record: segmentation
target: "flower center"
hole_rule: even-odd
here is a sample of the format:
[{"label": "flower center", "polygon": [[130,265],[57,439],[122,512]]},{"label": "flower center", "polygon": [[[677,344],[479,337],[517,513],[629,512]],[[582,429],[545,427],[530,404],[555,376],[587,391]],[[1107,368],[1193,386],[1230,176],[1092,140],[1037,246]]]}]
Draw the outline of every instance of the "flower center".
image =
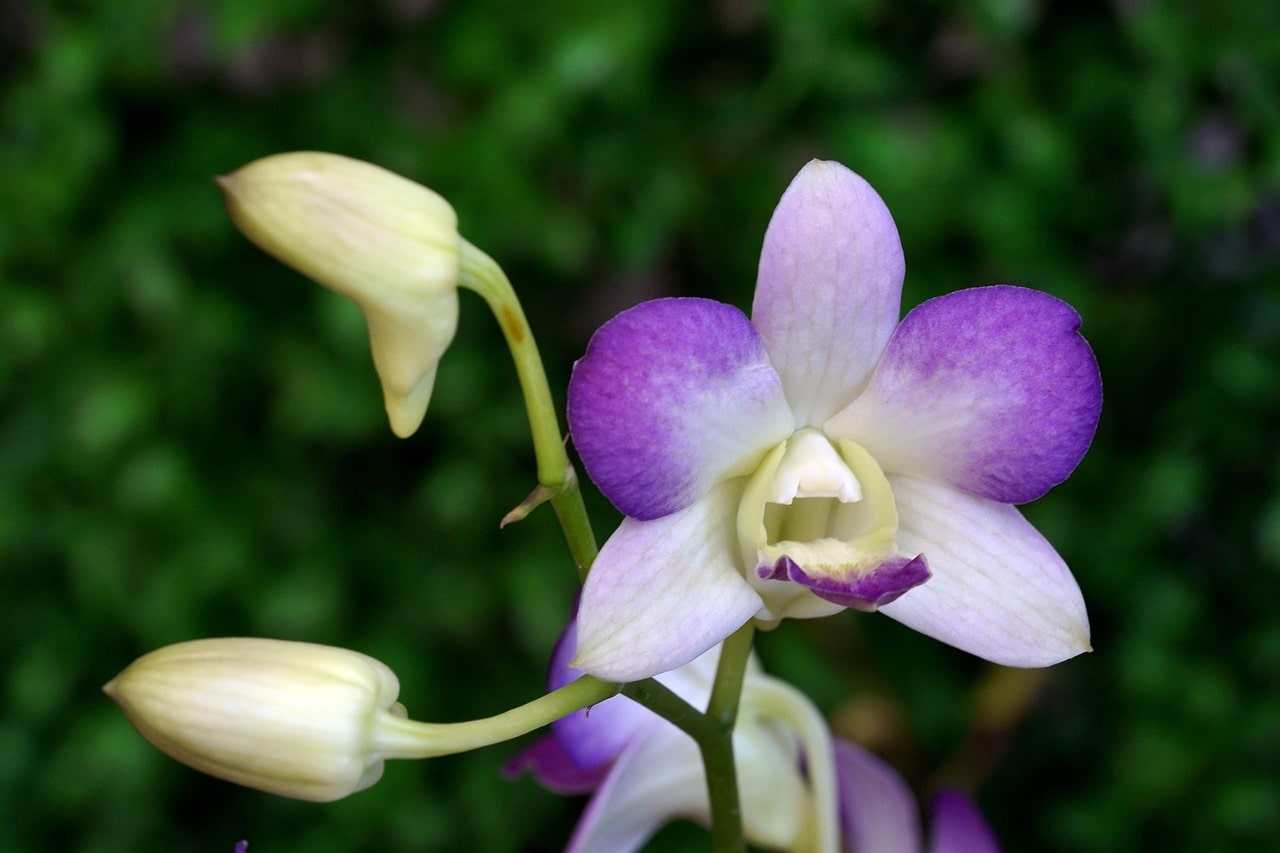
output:
[{"label": "flower center", "polygon": [[776,580],[795,581],[827,602],[870,610],[896,597],[929,577],[922,559],[896,557],[897,510],[890,485],[879,465],[861,445],[846,439],[834,443],[817,429],[803,428],[772,450],[761,463],[745,488],[737,519],[740,548],[749,578],[774,615],[801,615],[789,607],[802,590],[789,583],[780,588]]}]

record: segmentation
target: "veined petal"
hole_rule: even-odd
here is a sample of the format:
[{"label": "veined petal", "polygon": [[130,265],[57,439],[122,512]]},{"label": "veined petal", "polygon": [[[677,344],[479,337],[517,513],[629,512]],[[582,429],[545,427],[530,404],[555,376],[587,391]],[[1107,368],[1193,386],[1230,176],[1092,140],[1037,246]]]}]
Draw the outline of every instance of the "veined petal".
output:
[{"label": "veined petal", "polygon": [[1000,853],[1000,846],[991,828],[975,803],[962,793],[949,789],[941,791],[934,799],[932,809],[930,853]]},{"label": "veined petal", "polygon": [[905,267],[898,231],[884,202],[864,179],[838,163],[815,160],[806,165],[788,187],[774,212],[764,238],[752,316],[772,362],[780,376],[798,425],[818,426],[853,399],[866,382],[899,319],[901,290]]},{"label": "veined petal", "polygon": [[920,632],[998,664],[1021,667],[1045,667],[1090,650],[1087,614],[1080,590],[1065,563],[1043,536],[1012,506],[980,498],[946,486],[914,478],[890,476],[900,515],[898,542],[904,552],[924,554],[932,572],[930,580],[882,608],[881,612]]},{"label": "veined petal", "polygon": [[709,809],[701,761],[694,741],[673,726],[653,717],[653,728],[621,755],[586,807],[565,853],[629,853],[638,849],[665,823],[678,816],[706,819]]},{"label": "veined petal", "polygon": [[1005,504],[1032,501],[1065,479],[1080,461],[1092,440],[1101,410],[1102,392],[1098,365],[1087,342],[1079,333],[1080,317],[1068,304],[1044,292],[1009,286],[993,286],[958,291],[924,302],[904,317],[864,393],[824,425],[829,435],[856,440],[869,450],[885,471],[940,481]]},{"label": "veined petal", "polygon": [[705,495],[716,482],[748,472],[764,452],[789,434],[794,424],[779,379],[751,322],[735,307],[707,299],[675,298],[647,301],[614,317],[595,333],[583,358],[574,367],[568,390],[567,414],[573,441],[592,480],[624,515],[643,520],[659,518],[684,508]]},{"label": "veined petal", "polygon": [[718,484],[706,498],[679,512],[650,522],[626,518],[602,548],[584,585],[578,613],[579,651],[570,665],[607,681],[628,682],[656,675],[685,664],[720,642],[758,612],[764,603],[738,571],[733,537],[738,483]]},{"label": "veined petal", "polygon": [[886,763],[868,751],[850,742],[837,739],[833,744],[836,767],[844,848],[847,853],[866,853],[870,851],[892,851],[896,853],[918,853],[922,848],[918,809],[915,799],[902,777]]}]

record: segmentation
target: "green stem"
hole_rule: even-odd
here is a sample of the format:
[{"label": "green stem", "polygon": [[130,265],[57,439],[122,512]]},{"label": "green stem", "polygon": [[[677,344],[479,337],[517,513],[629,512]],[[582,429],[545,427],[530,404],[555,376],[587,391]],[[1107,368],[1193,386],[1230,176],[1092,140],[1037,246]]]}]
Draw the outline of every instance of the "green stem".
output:
[{"label": "green stem", "polygon": [[746,667],[752,647],[755,627],[755,620],[749,620],[724,641],[718,663],[715,681],[706,714],[731,730],[735,722],[741,696]]},{"label": "green stem", "polygon": [[[461,246],[459,283],[482,295],[499,323],[511,351],[526,404],[537,462],[539,489],[509,516],[510,521],[521,518],[537,504],[549,499],[555,511],[582,582],[599,551],[585,508],[576,473],[569,461],[549,386],[533,334],[510,282],[494,260],[464,239]],[[746,663],[751,647],[753,627],[750,622],[725,642],[707,714],[701,713],[656,680],[648,679],[622,686],[622,693],[681,728],[697,742],[704,762],[712,814],[713,849],[718,853],[738,853],[745,850],[732,738]],[[491,722],[503,733],[508,715],[520,714],[517,728],[526,724],[525,712],[537,702],[486,721],[457,725],[468,726]],[[560,714],[593,704],[589,700]],[[463,730],[456,730],[451,737],[463,738]]]},{"label": "green stem", "polygon": [[732,737],[754,630],[754,622],[749,622],[728,638],[723,645],[715,682],[706,714],[701,713],[660,683],[650,679],[625,685],[621,689],[624,695],[667,719],[686,733],[697,743],[703,760],[712,820],[712,842],[714,853],[740,853],[746,851]]},{"label": "green stem", "polygon": [[573,712],[608,699],[619,691],[619,686],[588,676],[582,676],[573,682],[526,704],[491,717],[460,723],[437,724],[415,721],[387,712],[378,717],[372,727],[372,746],[389,758],[427,758],[458,753],[509,740],[532,731]]},{"label": "green stem", "polygon": [[514,289],[499,265],[488,255],[463,238],[460,250],[459,284],[475,291],[484,298],[498,322],[511,352],[526,405],[536,459],[538,480],[542,490],[532,498],[535,503],[549,499],[559,519],[580,578],[584,580],[598,550],[582,498],[576,474],[568,458],[557,413],[535,339]]},{"label": "green stem", "polygon": [[732,728],[721,728],[716,737],[698,741],[704,765],[712,819],[712,848],[715,853],[742,853],[746,850],[732,739]]},{"label": "green stem", "polygon": [[706,715],[724,733],[717,741],[699,743],[702,751],[712,815],[713,849],[718,852],[744,850],[744,845],[741,809],[732,744],[732,735],[736,720],[755,629],[754,620],[749,620],[723,643]]},{"label": "green stem", "polygon": [[649,679],[623,684],[620,691],[623,695],[661,716],[697,740],[715,733],[715,725],[712,721],[669,688],[654,679]]},{"label": "green stem", "polygon": [[671,722],[691,737],[698,745],[703,761],[711,809],[713,853],[743,853],[746,849],[743,833],[732,742],[732,730],[697,710],[659,682],[652,679],[623,685],[622,694]]},{"label": "green stem", "polygon": [[565,485],[550,500],[561,527],[581,582],[585,582],[588,573],[598,553],[598,548],[585,506],[575,469],[569,465]]}]

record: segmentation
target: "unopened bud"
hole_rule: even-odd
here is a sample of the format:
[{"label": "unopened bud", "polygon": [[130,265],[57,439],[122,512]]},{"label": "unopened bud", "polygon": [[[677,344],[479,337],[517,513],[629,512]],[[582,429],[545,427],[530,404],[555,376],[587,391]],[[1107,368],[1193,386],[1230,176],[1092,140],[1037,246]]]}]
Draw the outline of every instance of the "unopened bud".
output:
[{"label": "unopened bud", "polygon": [[428,406],[439,360],[455,335],[458,318],[457,288],[461,240],[453,207],[432,190],[370,163],[326,153],[296,152],[267,156],[217,180],[233,222],[251,241],[286,264],[359,304],[367,321],[374,361],[383,389],[386,408],[394,433],[408,437],[419,427]]},{"label": "unopened bud", "polygon": [[385,756],[376,746],[378,731],[391,718],[404,718],[404,708],[395,701],[400,688],[395,674],[380,661],[350,650],[307,643],[254,638],[201,639],[165,647],[139,658],[103,688],[145,739],[170,756],[202,772],[249,787],[297,799],[328,802],[366,788],[382,777]]}]

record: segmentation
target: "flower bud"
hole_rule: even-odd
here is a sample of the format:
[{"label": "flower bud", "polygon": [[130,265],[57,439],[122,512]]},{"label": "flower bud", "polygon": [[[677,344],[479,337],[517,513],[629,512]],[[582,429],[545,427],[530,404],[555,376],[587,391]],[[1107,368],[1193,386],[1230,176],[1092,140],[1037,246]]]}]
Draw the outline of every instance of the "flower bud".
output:
[{"label": "flower bud", "polygon": [[139,658],[103,688],[145,739],[170,756],[202,772],[249,787],[297,799],[331,802],[372,785],[384,772],[384,755],[375,746],[377,731],[390,716],[404,717],[404,708],[395,702],[400,688],[396,676],[382,662],[350,650],[307,643],[254,638],[201,639],[164,647]]},{"label": "flower bud", "polygon": [[372,164],[328,153],[294,152],[263,158],[217,180],[233,222],[255,244],[281,261],[357,303],[367,320],[373,356],[392,429],[399,436],[408,437],[421,425],[431,394],[439,360],[453,339],[458,321],[457,292],[460,244],[456,216],[450,205],[433,191]]}]

